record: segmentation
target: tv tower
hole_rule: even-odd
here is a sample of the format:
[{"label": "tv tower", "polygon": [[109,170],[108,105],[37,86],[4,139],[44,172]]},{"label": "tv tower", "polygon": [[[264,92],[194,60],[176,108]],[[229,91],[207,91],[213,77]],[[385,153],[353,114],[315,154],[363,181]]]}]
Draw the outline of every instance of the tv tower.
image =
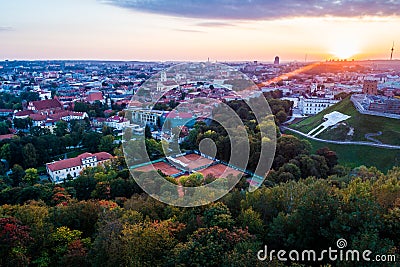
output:
[{"label": "tv tower", "polygon": [[391,49],[391,53],[390,60],[394,59],[393,58],[394,46],[394,41]]}]

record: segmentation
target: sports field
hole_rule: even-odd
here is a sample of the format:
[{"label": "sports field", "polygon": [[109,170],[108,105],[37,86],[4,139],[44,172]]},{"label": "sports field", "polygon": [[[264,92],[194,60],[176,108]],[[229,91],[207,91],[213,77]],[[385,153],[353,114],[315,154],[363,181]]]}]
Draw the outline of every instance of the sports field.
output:
[{"label": "sports field", "polygon": [[148,172],[156,170],[160,170],[161,171],[165,174],[169,176],[180,173],[181,171],[174,167],[174,166],[164,162],[159,162],[157,163],[151,164],[137,168],[136,167],[135,171],[146,172]]},{"label": "sports field", "polygon": [[244,173],[241,172],[226,166],[222,164],[218,164],[201,170],[197,172],[200,172],[205,178],[208,174],[212,174],[215,177],[224,178],[230,175],[231,174],[234,176],[236,176]]},{"label": "sports field", "polygon": [[175,158],[177,160],[181,161],[182,163],[187,164],[187,168],[190,170],[196,169],[204,166],[205,167],[206,167],[213,163],[213,160],[211,160],[196,154],[190,154],[188,155],[187,155]]}]

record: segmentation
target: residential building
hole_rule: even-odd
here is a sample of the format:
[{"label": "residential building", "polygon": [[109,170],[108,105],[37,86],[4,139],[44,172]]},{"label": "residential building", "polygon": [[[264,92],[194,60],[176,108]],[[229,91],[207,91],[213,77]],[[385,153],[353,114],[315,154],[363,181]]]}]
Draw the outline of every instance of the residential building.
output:
[{"label": "residential building", "polygon": [[46,168],[47,172],[50,177],[51,181],[57,184],[63,182],[67,179],[69,174],[73,179],[77,178],[84,169],[90,167],[96,167],[101,164],[103,164],[111,160],[112,156],[111,154],[105,152],[101,152],[96,154],[86,153],[82,154],[74,158],[62,160],[56,162],[48,163],[46,164]]},{"label": "residential building", "polygon": [[56,98],[54,99],[50,99],[37,101],[29,102],[27,109],[33,111],[44,114],[50,114],[56,112],[54,111],[62,110],[63,108],[63,106],[60,101]]},{"label": "residential building", "polygon": [[114,128],[119,131],[123,130],[125,127],[129,126],[129,122],[126,118],[118,116],[114,116],[107,119],[106,120],[104,124],[110,127]]},{"label": "residential building", "polygon": [[105,100],[102,93],[100,92],[93,92],[91,93],[87,96],[86,101],[90,103],[91,104],[95,103],[96,101],[100,102],[104,104],[105,102]]}]

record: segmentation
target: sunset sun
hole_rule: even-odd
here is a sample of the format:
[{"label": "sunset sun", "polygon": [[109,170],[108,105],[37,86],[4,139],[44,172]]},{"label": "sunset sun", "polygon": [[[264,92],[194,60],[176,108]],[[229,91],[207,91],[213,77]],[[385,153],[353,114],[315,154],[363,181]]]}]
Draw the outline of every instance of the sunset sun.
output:
[{"label": "sunset sun", "polygon": [[340,43],[342,44],[337,44],[333,47],[332,48],[330,53],[335,57],[336,57],[339,59],[349,59],[353,57],[357,54],[359,53],[359,49],[356,46],[356,45],[349,43]]}]

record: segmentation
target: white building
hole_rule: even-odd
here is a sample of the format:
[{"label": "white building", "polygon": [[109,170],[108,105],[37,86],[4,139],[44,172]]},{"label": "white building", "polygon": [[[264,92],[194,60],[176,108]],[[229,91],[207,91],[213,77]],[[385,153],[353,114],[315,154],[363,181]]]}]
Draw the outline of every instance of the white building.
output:
[{"label": "white building", "polygon": [[318,98],[314,97],[308,98],[301,96],[299,100],[298,106],[300,110],[303,115],[315,115],[319,113],[329,107],[339,102],[339,100],[332,99],[326,98]]},{"label": "white building", "polygon": [[96,167],[100,164],[103,164],[111,159],[113,157],[108,153],[104,152],[100,152],[95,154],[87,153],[82,154],[75,158],[67,159],[59,161],[46,164],[46,169],[49,176],[53,183],[62,183],[70,175],[73,179],[77,178],[80,174],[83,169],[90,167]]},{"label": "white building", "polygon": [[114,128],[119,131],[123,130],[125,127],[129,126],[129,122],[127,118],[116,116],[114,116],[107,119],[106,120],[104,124],[110,127]]},{"label": "white building", "polygon": [[132,113],[132,117],[133,121],[138,123],[142,125],[150,124],[151,125],[156,125],[157,123],[157,118],[160,118],[163,114],[164,113],[163,111],[151,110],[146,110],[140,109],[142,110],[134,110]]}]

